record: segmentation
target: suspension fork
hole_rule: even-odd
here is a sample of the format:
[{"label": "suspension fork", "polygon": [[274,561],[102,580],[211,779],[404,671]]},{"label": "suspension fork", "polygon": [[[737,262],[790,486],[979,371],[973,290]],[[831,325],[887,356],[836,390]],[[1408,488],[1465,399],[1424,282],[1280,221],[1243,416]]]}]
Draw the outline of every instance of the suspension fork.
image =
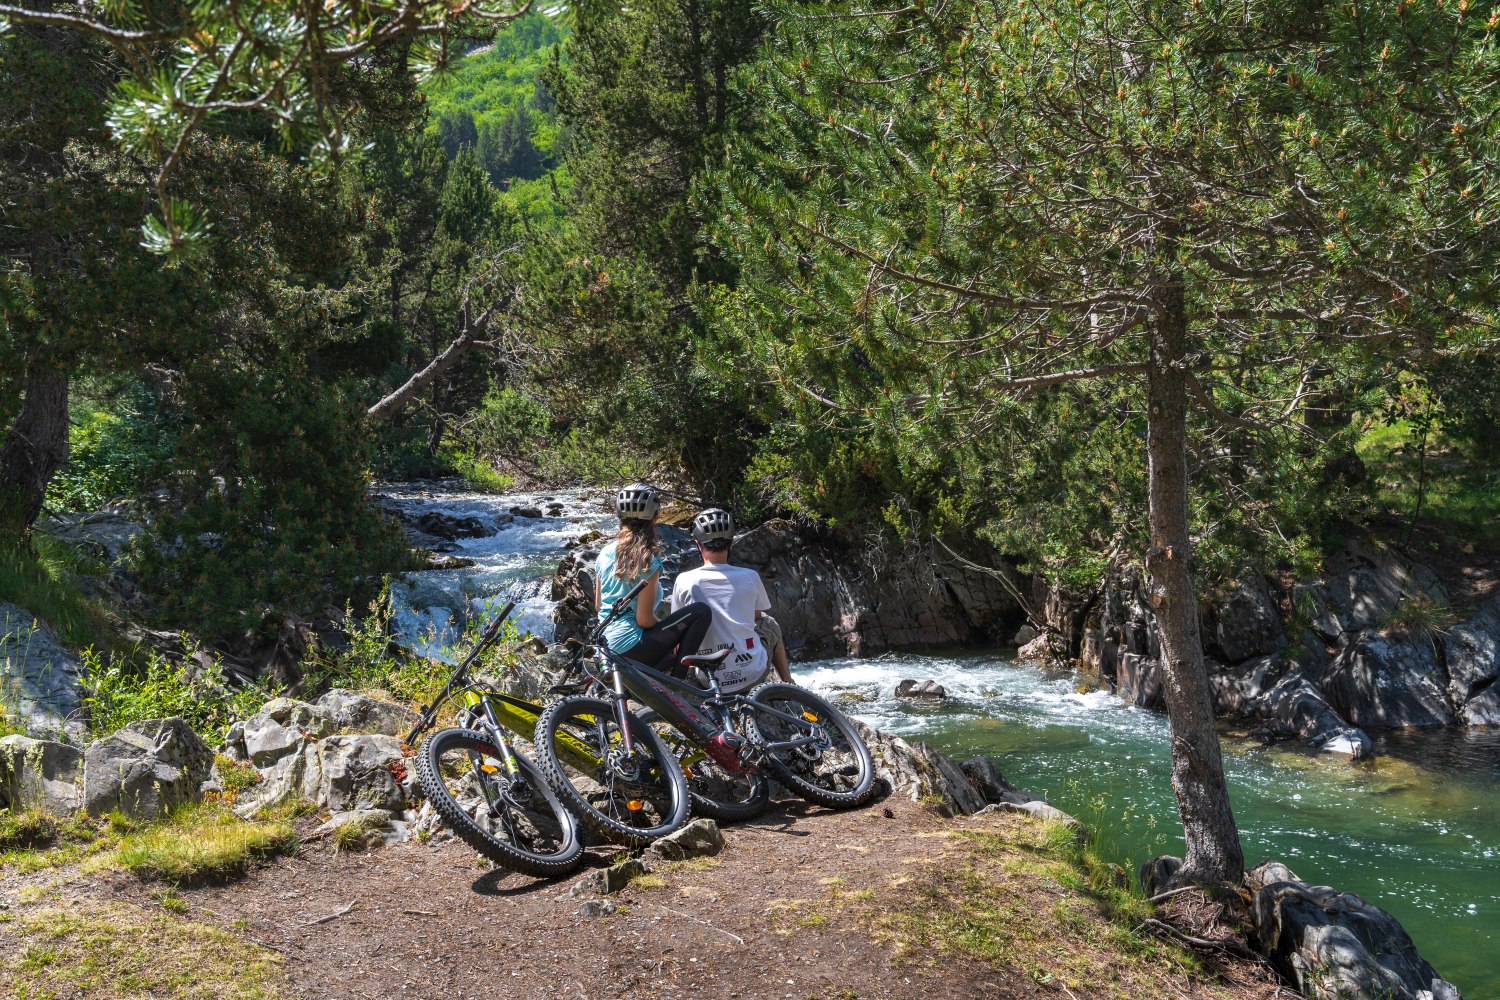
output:
[{"label": "suspension fork", "polygon": [[628,706],[628,696],[624,684],[624,680],[619,670],[611,669],[609,676],[609,686],[617,723],[620,727],[622,746],[627,757],[633,755],[634,750],[633,737],[627,720]]},{"label": "suspension fork", "polygon": [[489,698],[485,697],[482,702],[485,718],[488,724],[489,734],[500,752],[501,760],[509,777],[514,779],[520,776],[520,769],[515,754],[510,745],[500,724]]}]

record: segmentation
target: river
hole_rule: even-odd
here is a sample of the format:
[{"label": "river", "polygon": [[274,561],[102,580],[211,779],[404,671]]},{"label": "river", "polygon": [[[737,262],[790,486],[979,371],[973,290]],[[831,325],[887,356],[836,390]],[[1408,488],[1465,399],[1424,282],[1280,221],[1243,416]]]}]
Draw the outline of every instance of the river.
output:
[{"label": "river", "polygon": [[[1410,932],[1422,954],[1470,1000],[1500,1000],[1500,731],[1450,730],[1428,733],[1375,735],[1378,757],[1354,766],[1281,745],[1268,747],[1227,730],[1224,735],[1231,796],[1248,861],[1277,857],[1305,879],[1356,893],[1395,914]],[[861,660],[831,660],[793,665],[799,682],[847,700],[850,713],[887,731],[929,742],[951,756],[991,755],[1011,781],[1079,817],[1095,831],[1105,854],[1130,869],[1152,854],[1181,853],[1181,836],[1170,784],[1166,717],[1126,705],[1108,692],[1080,689],[1077,677],[1013,662],[1007,651],[894,655]],[[417,644],[439,651],[452,615],[477,611],[511,595],[521,601],[520,624],[543,636],[550,635],[550,577],[567,544],[588,529],[613,529],[597,494],[561,493],[497,497],[409,487],[381,491],[402,507],[496,520],[513,506],[563,503],[561,517],[517,518],[488,538],[461,540],[456,554],[476,561],[472,568],[411,574],[394,589],[398,627]],[[950,694],[942,703],[902,701],[891,695],[898,680],[935,678]]]}]

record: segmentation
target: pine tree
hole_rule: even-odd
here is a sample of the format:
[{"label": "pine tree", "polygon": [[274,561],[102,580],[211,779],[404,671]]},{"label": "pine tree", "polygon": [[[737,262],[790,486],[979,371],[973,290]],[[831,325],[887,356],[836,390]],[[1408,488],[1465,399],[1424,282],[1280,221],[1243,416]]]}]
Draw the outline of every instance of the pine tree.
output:
[{"label": "pine tree", "polygon": [[1037,428],[1039,415],[1092,394],[1142,416],[1146,487],[1144,560],[1162,640],[1173,748],[1173,782],[1187,839],[1183,880],[1234,882],[1244,862],[1224,779],[1198,628],[1192,503],[1210,495],[1235,517],[1256,517],[1214,442],[1220,431],[1308,433],[1307,413],[1381,360],[1419,360],[1495,345],[1497,125],[1486,90],[1498,65],[1492,38],[1497,19],[1467,15],[1466,6],[1285,4],[1274,8],[1195,2],[1125,5],[1099,0],[1040,0],[1028,4],[917,5],[871,13],[840,3],[784,4],[769,54],[747,97],[765,109],[759,132],[734,146],[722,179],[732,191],[723,240],[744,262],[747,293],[721,305],[788,405],[812,409],[835,432],[884,433],[902,448],[895,461],[921,461],[919,449],[965,449],[1007,425]]}]

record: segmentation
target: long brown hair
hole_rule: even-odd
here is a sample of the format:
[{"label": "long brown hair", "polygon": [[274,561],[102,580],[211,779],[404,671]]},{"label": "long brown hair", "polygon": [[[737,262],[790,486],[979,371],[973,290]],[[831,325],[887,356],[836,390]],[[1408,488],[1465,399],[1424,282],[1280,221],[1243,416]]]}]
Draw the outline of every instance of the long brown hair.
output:
[{"label": "long brown hair", "polygon": [[657,537],[654,519],[622,518],[616,540],[615,577],[622,581],[633,582],[645,574],[651,564],[651,557],[657,552]]}]

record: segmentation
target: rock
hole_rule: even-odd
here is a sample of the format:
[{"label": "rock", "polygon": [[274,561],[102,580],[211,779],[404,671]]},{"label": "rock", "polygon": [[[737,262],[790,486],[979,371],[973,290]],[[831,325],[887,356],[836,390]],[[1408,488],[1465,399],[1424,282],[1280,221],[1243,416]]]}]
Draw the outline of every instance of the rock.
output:
[{"label": "rock", "polygon": [[1143,863],[1138,870],[1138,878],[1144,894],[1148,897],[1154,896],[1170,888],[1177,873],[1183,865],[1183,860],[1174,856],[1158,856]]},{"label": "rock", "polygon": [[328,719],[312,705],[291,698],[275,698],[265,704],[260,711],[231,732],[231,738],[238,736],[242,749],[240,755],[258,767],[264,767],[273,764],[289,753],[299,749],[307,742],[327,735],[334,730]]},{"label": "rock", "polygon": [[476,517],[458,517],[438,512],[427,512],[416,517],[408,522],[418,530],[432,536],[451,542],[461,538],[478,538],[492,536],[495,532]]},{"label": "rock", "polygon": [[1158,660],[1127,651],[1119,657],[1115,681],[1115,691],[1121,697],[1142,708],[1159,708],[1164,706],[1164,672]]},{"label": "rock", "polygon": [[510,514],[516,517],[536,518],[540,518],[544,516],[543,512],[539,507],[533,506],[514,506],[510,508]]},{"label": "rock", "polygon": [[1500,726],[1500,684],[1487,688],[1463,705],[1459,713],[1459,721],[1468,726]]},{"label": "rock", "polygon": [[960,766],[966,777],[985,802],[992,804],[1008,801],[1013,801],[1015,796],[1025,795],[1007,781],[992,759],[985,757],[977,756],[963,762]]},{"label": "rock", "polygon": [[574,913],[578,916],[592,918],[604,917],[614,914],[618,909],[617,904],[607,899],[591,899],[583,902]]},{"label": "rock", "polygon": [[1426,727],[1450,724],[1456,719],[1445,693],[1443,679],[1433,641],[1426,639],[1400,640],[1369,629],[1358,634],[1330,663],[1321,688],[1329,704],[1350,722],[1360,726],[1390,727]]},{"label": "rock", "polygon": [[959,765],[924,742],[911,743],[856,721],[856,728],[872,755],[878,780],[883,781],[893,794],[901,795],[915,801],[935,797],[940,799],[956,813],[971,814],[983,808],[987,803]]},{"label": "rock", "polygon": [[[1451,702],[1459,711],[1461,720],[1470,725],[1500,724],[1500,714],[1494,715],[1495,721],[1485,721],[1491,717],[1485,708],[1492,703],[1500,710],[1495,688],[1500,677],[1500,597],[1495,597],[1484,603],[1470,620],[1449,629],[1444,641],[1446,666],[1448,671],[1448,692]],[[1481,703],[1471,711],[1468,707],[1477,700]]]},{"label": "rock", "polygon": [[946,691],[941,685],[931,679],[926,679],[919,681],[906,679],[899,682],[894,692],[894,696],[898,698],[920,698],[941,699],[946,698]]},{"label": "rock", "polygon": [[1356,895],[1304,883],[1283,865],[1268,861],[1247,873],[1246,880],[1254,892],[1252,915],[1256,944],[1275,968],[1305,996],[1322,998],[1359,997],[1416,1000],[1457,994],[1418,953],[1410,937],[1395,918]]},{"label": "rock", "polygon": [[1327,576],[1321,588],[1314,586],[1294,591],[1294,599],[1308,599],[1314,612],[1312,618],[1314,627],[1329,639],[1383,624],[1406,596],[1424,595],[1442,606],[1447,604],[1447,596],[1431,570],[1424,566],[1408,564],[1394,553],[1362,541],[1355,541],[1326,562]]},{"label": "rock", "polygon": [[1043,634],[1037,636],[1017,649],[1017,659],[1037,662],[1047,667],[1058,667],[1063,666],[1068,652],[1050,635]]},{"label": "rock", "polygon": [[616,893],[627,887],[632,880],[648,873],[650,869],[639,859],[631,858],[607,868],[595,870],[576,882],[570,894],[575,897],[592,894],[607,895]]},{"label": "rock", "polygon": [[83,737],[84,729],[79,719],[81,712],[81,665],[78,659],[62,645],[50,628],[21,607],[0,601],[0,690],[4,695],[5,710],[13,711],[30,732],[76,739]]},{"label": "rock", "polygon": [[334,812],[370,809],[398,810],[405,804],[406,794],[392,764],[399,762],[403,776],[406,770],[398,737],[383,735],[341,735],[326,738],[313,745],[306,753],[300,785],[302,794],[310,801]]},{"label": "rock", "polygon": [[1228,663],[1237,663],[1253,657],[1272,653],[1284,647],[1287,643],[1276,604],[1270,594],[1264,577],[1257,573],[1247,576],[1235,584],[1225,604],[1215,611],[1216,625],[1213,634],[1213,643]]},{"label": "rock", "polygon": [[133,722],[110,736],[90,744],[84,755],[84,780],[83,809],[90,815],[97,816],[118,810],[131,817],[156,818],[183,803],[196,801],[201,797],[200,788],[210,777],[214,754],[181,717]]},{"label": "rock", "polygon": [[1329,705],[1322,691],[1300,674],[1291,671],[1277,683],[1266,697],[1263,713],[1268,720],[1271,733],[1284,738],[1300,738],[1313,743],[1318,743],[1347,728],[1348,722]]},{"label": "rock", "polygon": [[56,815],[65,815],[78,809],[82,803],[82,785],[83,753],[76,747],[59,742],[38,740],[19,735],[11,735],[0,739],[0,807],[7,807],[18,812],[27,808],[37,808]]},{"label": "rock", "polygon": [[420,554],[425,563],[418,570],[449,570],[467,568],[475,565],[475,560],[427,550],[423,550]]},{"label": "rock", "polygon": [[132,517],[130,509],[124,505],[113,505],[96,512],[57,515],[46,520],[38,527],[48,534],[83,550],[94,559],[106,564],[112,564],[118,561],[124,551],[144,530],[143,524]]},{"label": "rock", "polygon": [[1288,671],[1288,662],[1280,655],[1255,657],[1238,664],[1228,665],[1210,661],[1208,666],[1216,713],[1247,717],[1257,717],[1266,714],[1267,697]]},{"label": "rock", "polygon": [[984,815],[996,812],[1008,812],[1025,814],[1038,819],[1060,822],[1064,825],[1082,832],[1086,831],[1082,824],[1072,816],[1040,799],[1023,802],[1006,801],[985,806],[977,814]]},{"label": "rock", "polygon": [[697,857],[715,856],[725,847],[725,840],[716,822],[712,819],[700,818],[694,820],[675,832],[652,843],[647,852],[663,861],[674,861]]},{"label": "rock", "polygon": [[1018,647],[1022,647],[1033,641],[1041,634],[1038,630],[1028,623],[1022,626],[1016,633],[1012,640],[1013,644]]},{"label": "rock", "polygon": [[1348,758],[1352,762],[1357,762],[1371,756],[1373,745],[1368,735],[1358,728],[1349,727],[1333,733],[1323,740],[1318,747],[1319,752]]},{"label": "rock", "polygon": [[402,705],[344,689],[333,689],[321,696],[312,706],[315,712],[327,720],[334,730],[355,733],[376,733],[392,736],[405,736],[420,719],[418,713]]}]

